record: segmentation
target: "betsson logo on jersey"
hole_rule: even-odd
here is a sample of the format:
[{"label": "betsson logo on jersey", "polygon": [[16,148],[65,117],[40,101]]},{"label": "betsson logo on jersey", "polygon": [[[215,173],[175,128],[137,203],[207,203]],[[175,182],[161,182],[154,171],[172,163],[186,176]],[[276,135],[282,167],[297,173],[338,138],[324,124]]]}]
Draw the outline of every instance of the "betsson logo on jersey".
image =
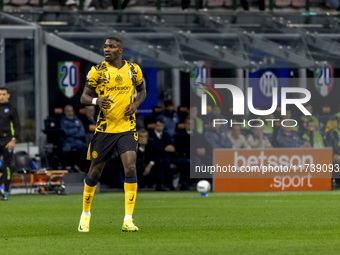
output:
[{"label": "betsson logo on jersey", "polygon": [[129,87],[127,86],[120,87],[116,86],[114,87],[106,87],[106,90],[109,91],[124,91],[129,90]]}]

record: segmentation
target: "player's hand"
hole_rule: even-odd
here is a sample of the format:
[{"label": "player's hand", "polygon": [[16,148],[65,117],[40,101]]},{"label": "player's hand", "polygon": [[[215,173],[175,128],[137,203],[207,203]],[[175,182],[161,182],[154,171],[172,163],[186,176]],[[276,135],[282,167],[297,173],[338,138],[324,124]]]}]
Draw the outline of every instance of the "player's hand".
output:
[{"label": "player's hand", "polygon": [[149,174],[150,174],[152,166],[149,164],[145,167],[144,173],[143,171],[143,176],[145,176]]},{"label": "player's hand", "polygon": [[130,104],[126,107],[124,112],[124,116],[130,116],[135,113],[136,109],[137,111],[137,106],[133,103],[131,104]]},{"label": "player's hand", "polygon": [[108,94],[107,96],[100,98],[97,99],[97,103],[101,108],[108,109],[111,107],[111,103],[113,103],[113,101],[112,100],[108,98]]},{"label": "player's hand", "polygon": [[171,145],[167,145],[165,148],[165,151],[168,152],[175,152],[175,147],[174,146],[170,144]]},{"label": "player's hand", "polygon": [[5,148],[9,150],[14,150],[15,144],[16,143],[15,140],[11,140],[10,142],[6,144]]}]

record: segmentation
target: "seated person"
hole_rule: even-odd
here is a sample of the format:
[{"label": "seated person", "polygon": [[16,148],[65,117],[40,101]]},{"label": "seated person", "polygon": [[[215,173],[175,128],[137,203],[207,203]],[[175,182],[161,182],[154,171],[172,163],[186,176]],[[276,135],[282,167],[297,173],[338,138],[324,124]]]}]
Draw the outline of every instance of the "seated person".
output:
[{"label": "seated person", "polygon": [[292,130],[292,126],[291,128],[292,122],[285,121],[285,125],[287,126],[281,126],[276,137],[276,146],[279,147],[293,148],[306,147],[311,147],[311,144],[307,141],[301,139],[298,133],[298,132]]},{"label": "seated person", "polygon": [[94,133],[94,130],[89,130],[89,126],[94,124],[95,125],[97,120],[96,111],[96,109],[94,105],[84,106],[85,115],[81,116],[80,120],[81,120],[83,125],[85,129],[85,133]]},{"label": "seated person", "polygon": [[159,114],[158,118],[163,119],[165,126],[164,131],[169,134],[172,140],[175,134],[177,123],[179,123],[179,118],[177,113],[174,109],[174,106],[172,101],[170,100],[166,100],[164,103],[164,107],[165,109]]},{"label": "seated person", "polygon": [[[62,141],[62,147],[61,152],[63,156],[64,160],[63,164],[64,166],[70,163],[73,163],[73,165],[84,166],[85,157],[87,150],[87,146],[85,142],[85,130],[83,125],[81,121],[75,115],[73,106],[69,105],[66,105],[60,120],[60,128],[64,131],[64,135],[61,137]],[[75,163],[74,159],[76,159],[74,156],[69,158],[65,156],[71,152],[79,152],[83,157],[76,161],[80,161]],[[82,170],[85,171],[84,167]],[[69,160],[71,162],[66,162]]]},{"label": "seated person", "polygon": [[306,128],[307,124],[308,121],[311,120],[314,122],[317,128],[319,127],[319,119],[315,116],[313,116],[313,109],[312,104],[309,103],[305,105],[305,107],[312,115],[307,116],[305,115],[301,117],[302,126],[305,128]]},{"label": "seated person", "polygon": [[194,120],[195,124],[195,129],[197,133],[202,134],[203,134],[204,128],[203,120],[202,119],[198,117],[198,110],[197,106],[191,106],[190,109],[190,117]]},{"label": "seated person", "polygon": [[139,129],[138,132],[138,138],[139,136],[138,145],[137,160],[136,164],[138,180],[138,185],[140,188],[149,187],[153,187],[153,184],[154,174],[152,171],[155,164],[155,159],[156,149],[154,143],[152,139],[149,139],[149,135],[146,129]]},{"label": "seated person", "polygon": [[306,126],[306,130],[304,134],[302,135],[302,139],[309,142],[313,148],[323,148],[325,147],[324,140],[322,136],[318,130],[316,130],[316,125],[314,121],[310,119],[310,120],[307,121]]},{"label": "seated person", "polygon": [[210,165],[212,164],[213,154],[213,150],[217,148],[232,148],[232,143],[228,137],[227,135],[227,131],[224,131],[223,127],[220,127],[223,125],[215,125],[215,127],[212,126],[208,127],[204,134],[204,139],[209,149],[206,152],[206,162],[209,166]]},{"label": "seated person", "polygon": [[[327,140],[329,144],[333,149],[333,164],[340,164],[340,119],[338,118],[335,119],[336,123],[336,127],[331,130],[327,133]],[[333,172],[332,175],[333,178],[335,183],[338,185],[340,185],[340,173],[338,172]]]},{"label": "seated person", "polygon": [[251,147],[248,143],[245,138],[241,133],[241,126],[239,125],[233,125],[231,129],[231,131],[228,135],[229,138],[232,143],[232,148],[235,149],[251,149]]},{"label": "seated person", "polygon": [[252,135],[249,135],[248,139],[247,140],[248,144],[252,147],[250,148],[272,148],[272,146],[267,136],[264,135],[263,131],[263,127],[253,127],[252,130]]},{"label": "seated person", "polygon": [[172,183],[173,179],[170,168],[170,163],[174,153],[175,153],[175,148],[172,142],[172,139],[168,133],[164,132],[164,123],[163,119],[157,119],[155,125],[155,129],[149,133],[149,137],[153,139],[156,148],[155,159],[155,164],[154,168],[156,172],[156,191],[165,191],[164,185],[166,184],[170,190],[175,190]]},{"label": "seated person", "polygon": [[184,130],[180,130],[176,136],[175,137],[175,144],[176,156],[172,161],[172,163],[176,165],[180,171],[180,182],[181,186],[180,189],[183,190],[188,190],[189,188],[190,172],[190,138],[192,133],[194,129],[194,120],[187,116],[184,121],[185,128]]},{"label": "seated person", "polygon": [[[206,117],[204,121],[204,127],[205,131],[208,127],[212,127],[213,125],[213,120],[216,119],[225,119],[224,115],[221,112],[221,108],[217,106],[214,106],[212,109],[212,111],[206,115]],[[230,128],[226,125],[224,125],[222,129],[228,129]]]}]

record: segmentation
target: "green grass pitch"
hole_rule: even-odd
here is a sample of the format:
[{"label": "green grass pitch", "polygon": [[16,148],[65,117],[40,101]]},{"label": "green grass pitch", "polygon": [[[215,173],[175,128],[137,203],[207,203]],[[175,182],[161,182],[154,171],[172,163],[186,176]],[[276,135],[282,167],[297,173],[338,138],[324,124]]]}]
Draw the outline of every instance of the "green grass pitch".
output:
[{"label": "green grass pitch", "polygon": [[63,196],[51,195],[11,195],[8,202],[0,201],[0,255],[25,254],[84,254],[88,255],[97,254],[195,254],[340,254],[340,191],[335,191],[324,192],[258,193],[237,193],[233,194],[211,193],[209,197],[201,197],[195,192],[138,192],[134,217],[135,223],[141,230],[137,233],[122,233],[121,228],[124,212],[124,196],[122,192],[95,194],[91,210],[92,214],[90,233],[78,233],[77,229],[81,211],[82,196],[80,194]]}]

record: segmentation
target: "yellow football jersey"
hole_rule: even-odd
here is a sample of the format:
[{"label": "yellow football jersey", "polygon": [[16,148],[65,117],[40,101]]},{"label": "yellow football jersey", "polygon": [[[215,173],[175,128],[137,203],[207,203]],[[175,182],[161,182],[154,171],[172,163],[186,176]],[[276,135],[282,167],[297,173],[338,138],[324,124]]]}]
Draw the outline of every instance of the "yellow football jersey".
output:
[{"label": "yellow football jersey", "polygon": [[135,113],[131,116],[124,116],[124,111],[127,106],[134,101],[134,87],[140,86],[143,82],[143,76],[140,67],[136,64],[123,60],[123,66],[119,69],[110,65],[108,62],[104,61],[96,66],[92,67],[87,76],[87,81],[86,86],[95,90],[99,98],[104,97],[108,95],[108,98],[112,100],[110,109],[101,109],[97,119],[96,132],[113,133],[120,133],[128,131],[136,131],[136,126]]}]

